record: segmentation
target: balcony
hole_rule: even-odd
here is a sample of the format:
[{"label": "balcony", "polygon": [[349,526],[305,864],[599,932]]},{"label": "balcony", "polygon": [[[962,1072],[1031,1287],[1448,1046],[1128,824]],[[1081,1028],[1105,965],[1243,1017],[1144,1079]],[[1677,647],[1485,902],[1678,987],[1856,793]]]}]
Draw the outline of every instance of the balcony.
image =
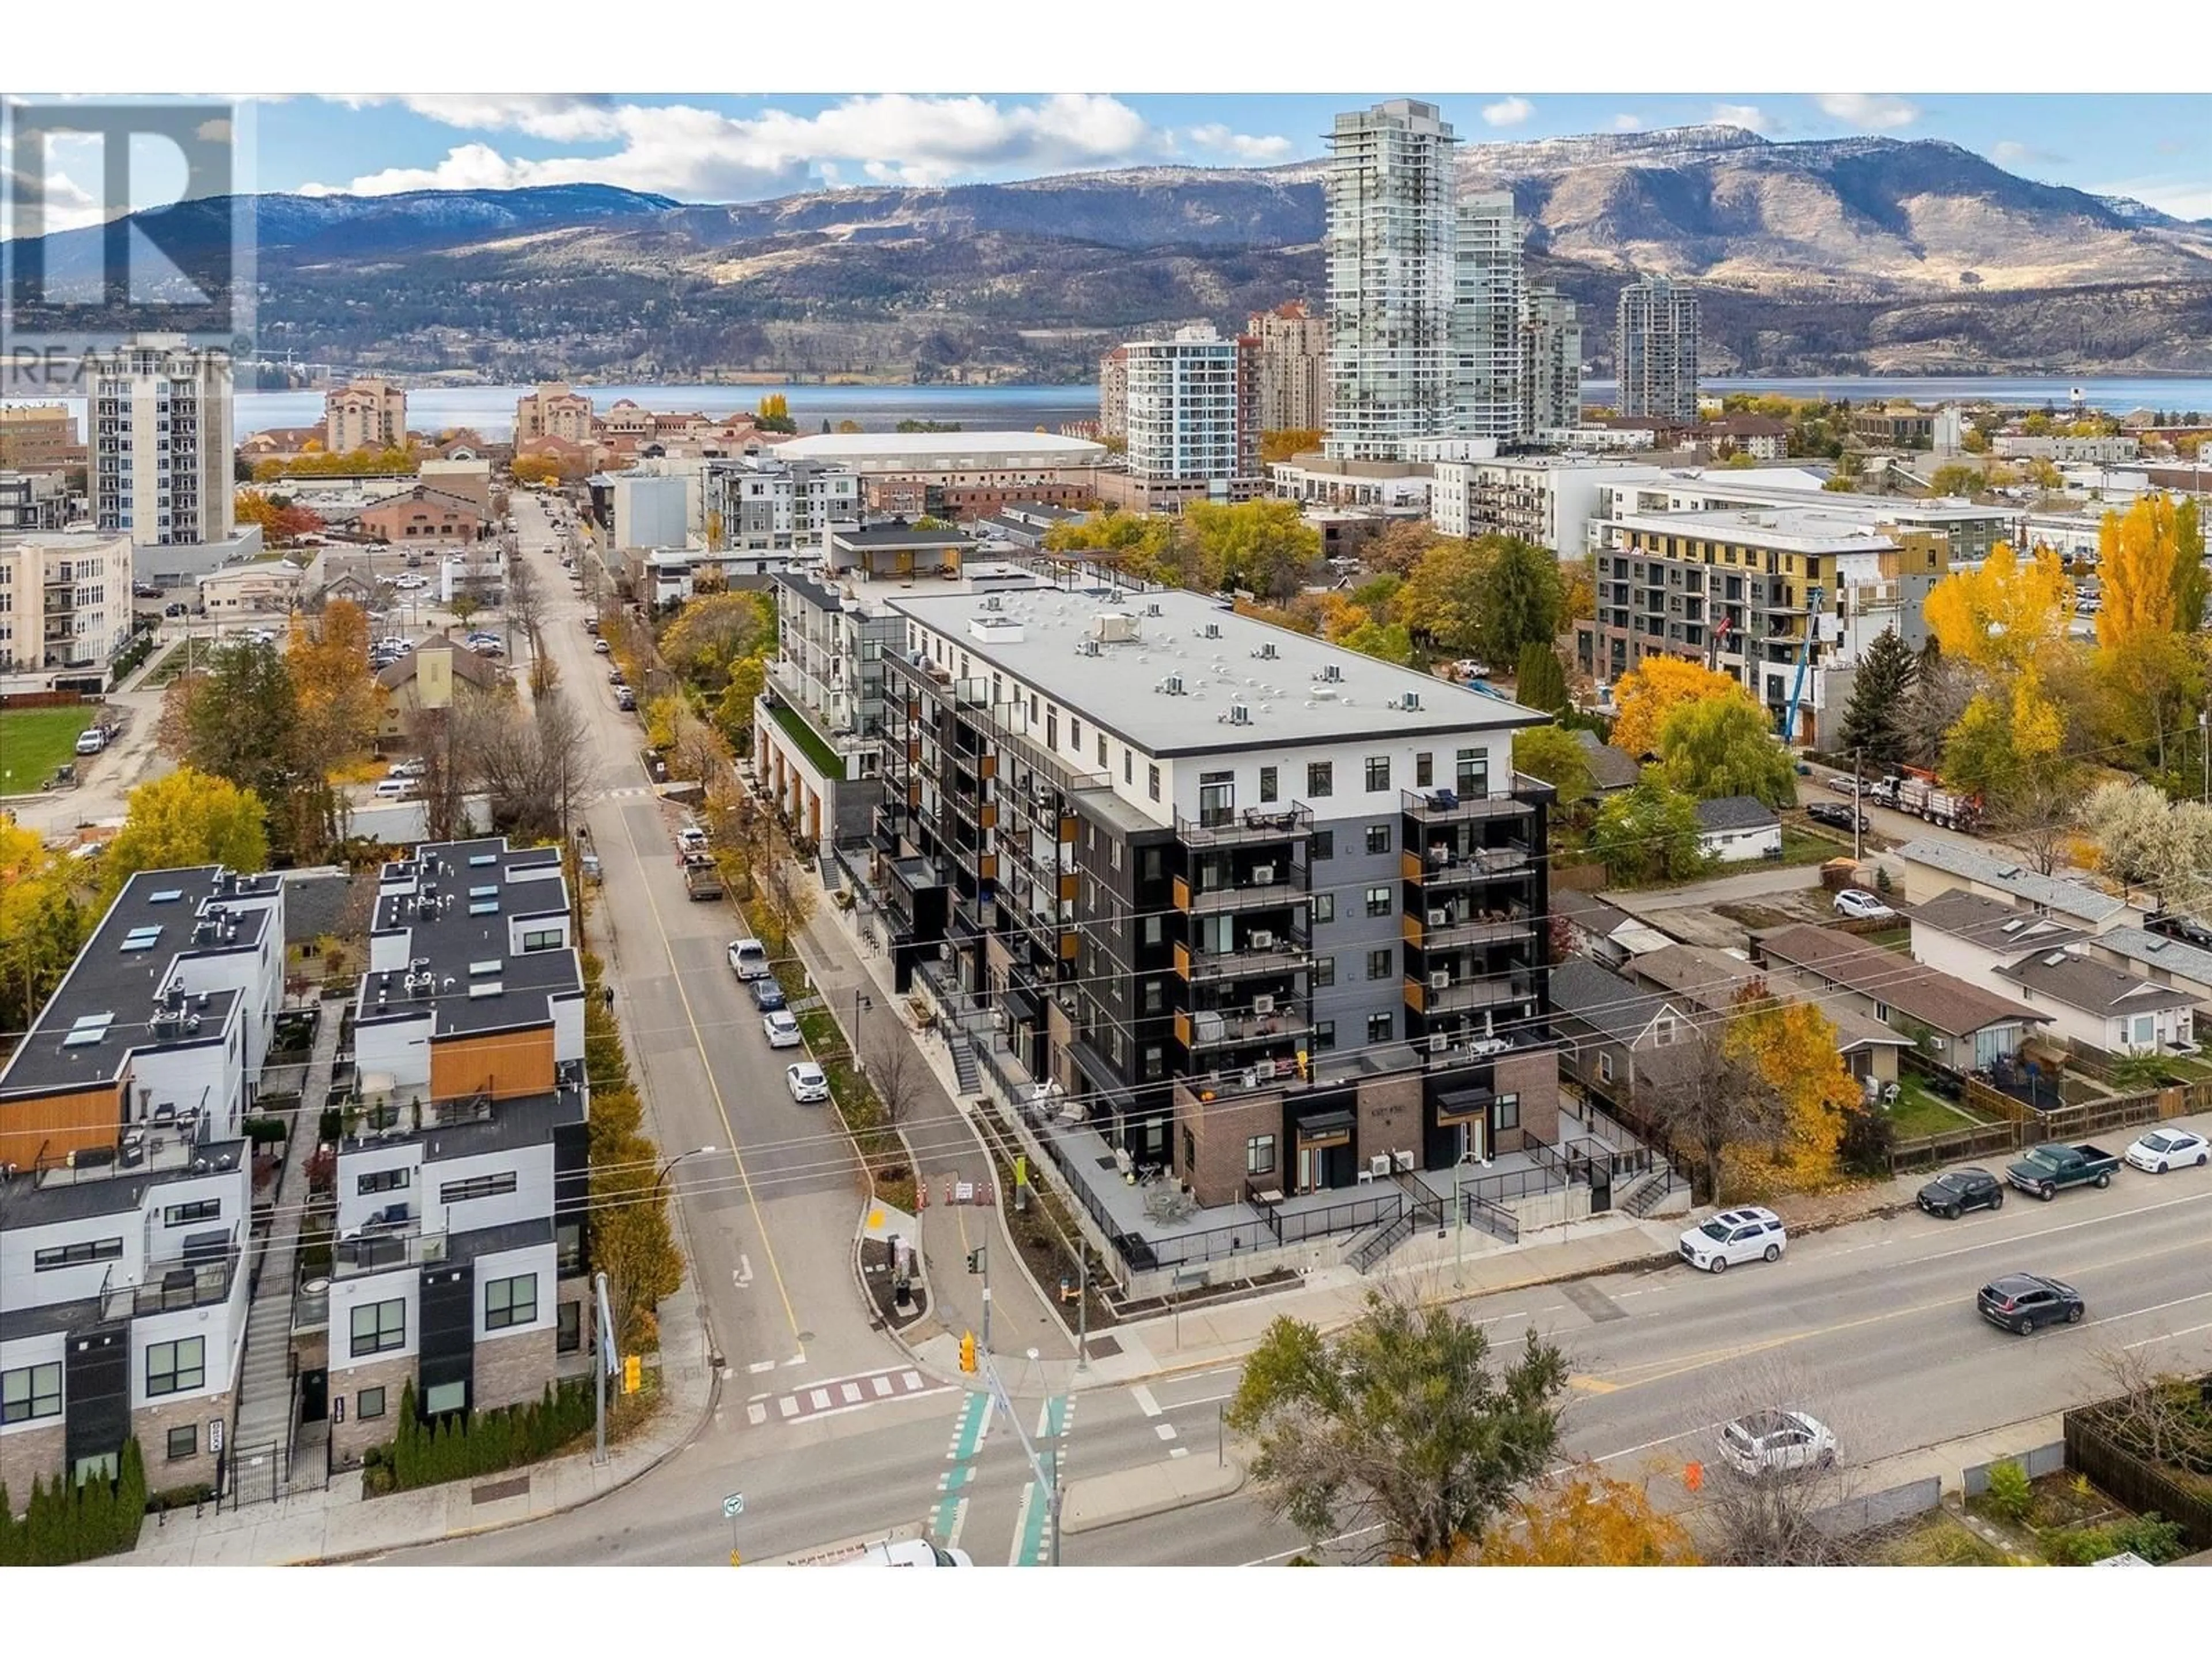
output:
[{"label": "balcony", "polygon": [[[1255,909],[1272,909],[1310,903],[1310,892],[1284,878],[1195,890],[1187,878],[1176,877],[1172,883],[1176,908],[1188,914],[1204,915]],[[1276,875],[1287,873],[1277,866]]]},{"label": "balcony", "polygon": [[1406,943],[1428,952],[1444,952],[1522,941],[1529,936],[1529,923],[1525,913],[1514,909],[1486,910],[1472,907],[1441,906],[1427,910],[1410,908],[1401,917],[1401,933]]},{"label": "balcony", "polygon": [[1523,877],[1533,868],[1531,855],[1527,847],[1516,843],[1497,848],[1480,848],[1465,851],[1449,846],[1430,847],[1425,855],[1409,850],[1401,854],[1401,874],[1404,880],[1419,884],[1426,890]]},{"label": "balcony", "polygon": [[[1406,816],[1422,824],[1445,824],[1499,818],[1522,817],[1533,814],[1536,804],[1518,793],[1463,794],[1449,788],[1421,791],[1401,790],[1401,809]],[[1528,788],[1548,788],[1534,780],[1525,781]],[[1516,785],[1524,782],[1516,775]]]},{"label": "balcony", "polygon": [[242,1253],[234,1246],[218,1258],[191,1263],[153,1264],[152,1277],[139,1284],[106,1287],[100,1294],[104,1322],[220,1304],[228,1299]]},{"label": "balcony", "polygon": [[1292,1002],[1265,1015],[1248,1010],[1181,1011],[1174,1017],[1176,1041],[1194,1055],[1213,1049],[1249,1044],[1304,1039],[1310,1030],[1310,1021],[1302,1004]]},{"label": "balcony", "polygon": [[1403,982],[1406,1005],[1415,1011],[1431,1016],[1517,1006],[1534,1001],[1536,994],[1532,979],[1513,976],[1502,979],[1488,978],[1455,980],[1441,986],[1428,979],[1407,978]]},{"label": "balcony", "polygon": [[1237,979],[1293,973],[1310,964],[1310,944],[1303,934],[1257,930],[1236,949],[1225,952],[1208,951],[1178,942],[1174,948],[1174,967],[1178,976],[1190,982]]},{"label": "balcony", "polygon": [[1199,848],[1278,842],[1310,836],[1315,818],[1311,808],[1301,803],[1282,809],[1265,807],[1202,812],[1195,820],[1176,812],[1174,821],[1177,835],[1186,846]]},{"label": "balcony", "polygon": [[352,1237],[340,1240],[333,1248],[332,1278],[344,1279],[406,1267],[440,1264],[447,1258],[448,1235],[445,1232],[422,1233],[419,1220],[395,1228],[365,1229]]}]

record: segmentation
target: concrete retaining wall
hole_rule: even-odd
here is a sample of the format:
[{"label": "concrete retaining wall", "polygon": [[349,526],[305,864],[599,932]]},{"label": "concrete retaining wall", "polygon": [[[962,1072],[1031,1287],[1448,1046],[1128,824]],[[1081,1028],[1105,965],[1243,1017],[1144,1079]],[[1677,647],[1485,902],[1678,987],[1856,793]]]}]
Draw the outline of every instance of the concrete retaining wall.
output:
[{"label": "concrete retaining wall", "polygon": [[2001,1463],[2020,1462],[2031,1480],[2059,1471],[2066,1466],[2066,1449],[2063,1441],[2044,1445],[2017,1455],[1996,1459],[1964,1469],[1961,1475],[1964,1494],[1969,1498],[1982,1495],[1989,1490],[1990,1471]]}]

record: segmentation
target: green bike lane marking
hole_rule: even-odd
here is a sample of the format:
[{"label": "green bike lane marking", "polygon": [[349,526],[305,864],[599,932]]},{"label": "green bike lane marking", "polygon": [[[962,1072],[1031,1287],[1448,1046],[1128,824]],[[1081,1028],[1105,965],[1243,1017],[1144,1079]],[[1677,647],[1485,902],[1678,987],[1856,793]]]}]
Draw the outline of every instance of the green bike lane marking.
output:
[{"label": "green bike lane marking", "polygon": [[971,1392],[957,1423],[948,1458],[955,1465],[940,1480],[941,1497],[932,1516],[931,1530],[940,1541],[950,1540],[959,1519],[959,1511],[966,1501],[962,1491],[975,1478],[973,1462],[987,1433],[991,1407],[988,1395]]},{"label": "green bike lane marking", "polygon": [[[1048,1527],[1050,1508],[1049,1495],[1032,1479],[1024,1490],[1017,1532],[1017,1542],[1010,1565],[1028,1566],[1044,1565],[1048,1554]],[[1037,1428],[1037,1449],[1042,1455],[1049,1445],[1055,1457],[1064,1458],[1071,1401],[1070,1396],[1063,1395],[1048,1399]]]}]

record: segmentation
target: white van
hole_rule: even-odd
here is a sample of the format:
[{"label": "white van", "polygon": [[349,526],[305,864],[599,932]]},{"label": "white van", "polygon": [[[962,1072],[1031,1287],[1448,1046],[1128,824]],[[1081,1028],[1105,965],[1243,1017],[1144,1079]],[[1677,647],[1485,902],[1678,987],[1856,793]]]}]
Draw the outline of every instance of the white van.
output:
[{"label": "white van", "polygon": [[933,1545],[919,1526],[908,1526],[882,1534],[871,1534],[794,1553],[757,1565],[783,1566],[849,1566],[855,1565],[907,1567],[972,1566],[973,1561],[964,1551],[943,1549]]},{"label": "white van", "polygon": [[405,801],[416,799],[419,793],[419,781],[412,777],[388,777],[377,782],[373,792],[375,799],[383,801]]}]

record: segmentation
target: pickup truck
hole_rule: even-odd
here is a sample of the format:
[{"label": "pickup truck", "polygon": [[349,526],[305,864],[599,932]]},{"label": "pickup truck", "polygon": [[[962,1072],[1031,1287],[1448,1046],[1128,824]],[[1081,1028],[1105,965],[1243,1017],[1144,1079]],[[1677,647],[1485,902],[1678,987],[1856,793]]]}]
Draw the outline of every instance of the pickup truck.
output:
[{"label": "pickup truck", "polygon": [[2011,1184],[2021,1192],[2047,1201],[2061,1188],[2087,1184],[2108,1188],[2121,1159],[2091,1145],[2044,1144],[2035,1146],[2022,1158],[2008,1165],[2007,1175]]},{"label": "pickup truck", "polygon": [[695,901],[719,900],[724,896],[725,889],[720,873],[712,859],[704,854],[687,855],[684,866],[684,877],[689,899]]}]

